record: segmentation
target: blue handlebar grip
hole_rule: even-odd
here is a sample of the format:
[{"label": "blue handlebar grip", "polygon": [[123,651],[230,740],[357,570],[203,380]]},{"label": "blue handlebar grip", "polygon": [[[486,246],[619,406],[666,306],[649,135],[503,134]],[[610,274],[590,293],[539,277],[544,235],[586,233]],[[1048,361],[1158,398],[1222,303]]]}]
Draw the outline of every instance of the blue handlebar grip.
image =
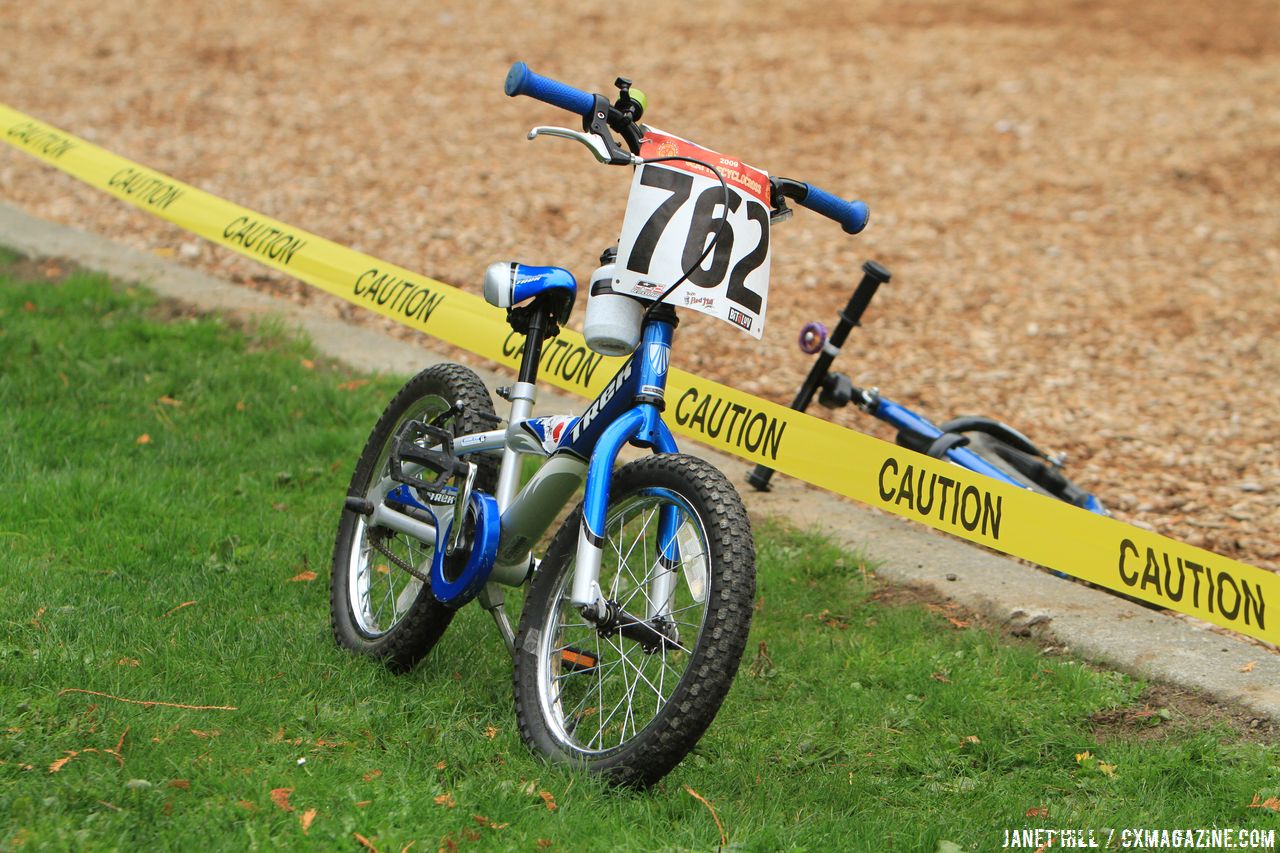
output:
[{"label": "blue handlebar grip", "polygon": [[806,184],[808,192],[804,200],[798,202],[803,206],[840,223],[846,233],[857,234],[865,228],[869,217],[869,210],[866,204],[860,201],[847,201],[810,184]]},{"label": "blue handlebar grip", "polygon": [[590,114],[594,108],[595,97],[591,94],[547,77],[542,76],[530,70],[526,63],[518,61],[513,64],[507,75],[504,87],[505,93],[509,96],[525,95],[584,117]]}]

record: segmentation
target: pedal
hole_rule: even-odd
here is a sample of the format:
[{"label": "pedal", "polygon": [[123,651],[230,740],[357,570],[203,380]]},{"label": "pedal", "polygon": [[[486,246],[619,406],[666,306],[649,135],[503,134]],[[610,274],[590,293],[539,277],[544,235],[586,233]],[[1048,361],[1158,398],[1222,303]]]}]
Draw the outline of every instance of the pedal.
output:
[{"label": "pedal", "polygon": [[573,672],[585,672],[594,669],[599,663],[598,659],[592,654],[572,647],[567,647],[561,651],[561,666],[564,671]]},{"label": "pedal", "polygon": [[[403,425],[396,436],[390,460],[390,473],[393,480],[416,488],[438,493],[440,488],[448,484],[455,477],[466,476],[470,466],[453,453],[453,437],[450,431],[412,419]],[[416,464],[435,475],[435,479],[431,481],[406,473],[403,468],[405,462]],[[419,442],[435,445],[441,449],[426,449]]]}]

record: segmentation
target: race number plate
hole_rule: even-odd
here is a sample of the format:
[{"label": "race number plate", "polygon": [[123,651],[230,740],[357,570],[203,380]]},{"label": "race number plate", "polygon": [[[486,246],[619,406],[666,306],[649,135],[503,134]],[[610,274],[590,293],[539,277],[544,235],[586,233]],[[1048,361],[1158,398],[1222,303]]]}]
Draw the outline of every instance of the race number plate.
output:
[{"label": "race number plate", "polygon": [[727,221],[713,249],[698,267],[694,265],[726,217],[723,187],[710,170],[681,160],[642,165],[636,169],[622,228],[613,287],[618,292],[653,300],[658,298],[692,266],[688,279],[665,300],[671,305],[692,308],[731,323],[756,338],[761,338],[766,314],[770,260],[769,217],[770,189],[767,173],[674,136],[650,129],[643,141],[640,154],[645,159],[676,155],[690,157],[715,165],[729,186]]}]

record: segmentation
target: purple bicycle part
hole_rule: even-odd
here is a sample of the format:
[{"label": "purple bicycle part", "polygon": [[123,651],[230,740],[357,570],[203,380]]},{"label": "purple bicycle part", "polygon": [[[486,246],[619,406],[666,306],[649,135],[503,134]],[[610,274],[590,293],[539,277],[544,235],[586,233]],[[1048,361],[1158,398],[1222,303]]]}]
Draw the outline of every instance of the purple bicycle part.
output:
[{"label": "purple bicycle part", "polygon": [[820,351],[828,338],[828,331],[824,324],[814,321],[806,324],[801,330],[798,341],[799,348],[807,354],[814,354]]}]

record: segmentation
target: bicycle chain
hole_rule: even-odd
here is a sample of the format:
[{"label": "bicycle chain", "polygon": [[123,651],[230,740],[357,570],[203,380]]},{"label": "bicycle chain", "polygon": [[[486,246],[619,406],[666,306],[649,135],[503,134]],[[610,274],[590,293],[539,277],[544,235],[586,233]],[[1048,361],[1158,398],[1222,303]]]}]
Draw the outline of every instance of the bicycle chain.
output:
[{"label": "bicycle chain", "polygon": [[375,532],[370,537],[371,546],[390,561],[394,565],[427,585],[431,582],[430,576],[422,573],[411,565],[394,554],[383,544],[384,540],[390,538],[389,534],[379,534]]}]

